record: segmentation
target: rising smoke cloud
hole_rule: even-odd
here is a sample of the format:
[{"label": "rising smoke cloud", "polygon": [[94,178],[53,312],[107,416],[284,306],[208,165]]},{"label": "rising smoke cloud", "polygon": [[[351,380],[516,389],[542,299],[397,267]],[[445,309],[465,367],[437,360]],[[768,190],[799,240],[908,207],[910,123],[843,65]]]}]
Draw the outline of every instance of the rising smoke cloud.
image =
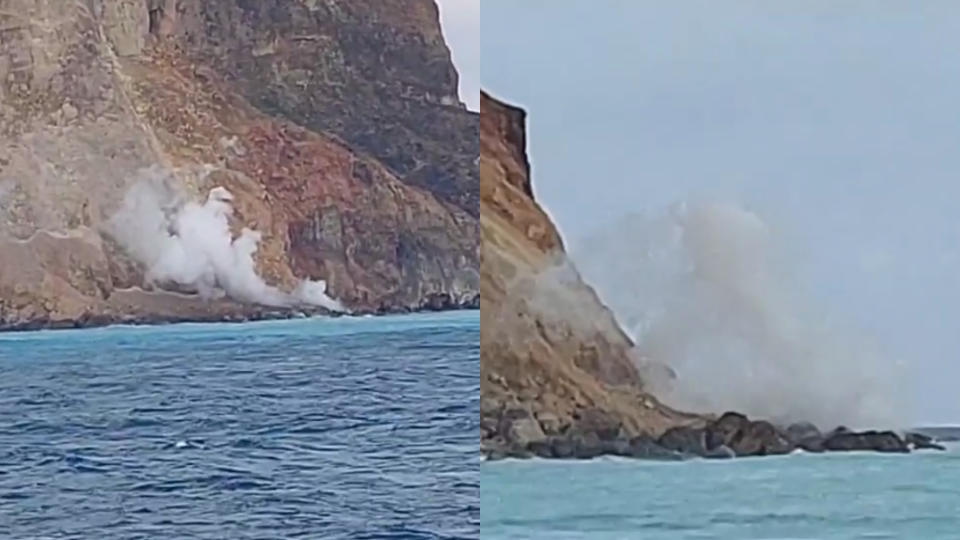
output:
[{"label": "rising smoke cloud", "polygon": [[120,208],[107,223],[107,232],[118,241],[131,256],[146,267],[145,279],[152,284],[174,283],[183,288],[192,289],[205,298],[229,297],[238,301],[278,307],[291,307],[299,305],[316,305],[335,311],[345,311],[340,303],[327,295],[325,282],[305,280],[292,292],[288,293],[267,284],[257,273],[254,257],[261,237],[259,232],[245,227],[235,239],[231,233],[229,219],[233,212],[231,192],[221,186],[212,189],[203,203],[188,200],[160,170],[150,169],[127,192]]},{"label": "rising smoke cloud", "polygon": [[667,364],[678,376],[653,390],[669,403],[687,409],[714,412],[734,410],[784,423],[805,420],[826,428],[839,424],[861,427],[887,425],[901,421],[894,364],[883,357],[870,342],[832,324],[809,307],[779,248],[777,236],[759,216],[730,203],[681,204],[660,216],[633,215],[588,239],[573,254],[582,273],[616,314],[622,326],[635,339],[638,356]]}]

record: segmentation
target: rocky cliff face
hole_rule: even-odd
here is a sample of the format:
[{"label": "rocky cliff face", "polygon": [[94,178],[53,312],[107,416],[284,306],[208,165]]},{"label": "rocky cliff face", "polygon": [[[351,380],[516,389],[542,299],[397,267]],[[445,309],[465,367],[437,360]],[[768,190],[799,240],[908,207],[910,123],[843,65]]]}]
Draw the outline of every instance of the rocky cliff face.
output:
[{"label": "rocky cliff face", "polygon": [[206,301],[174,291],[144,290],[143,268],[111,239],[106,226],[130,188],[146,174],[166,176],[189,196],[201,199],[210,188],[223,185],[236,197],[232,228],[251,227],[263,233],[256,263],[267,282],[289,290],[300,279],[326,279],[331,294],[352,308],[367,310],[478,305],[479,236],[476,205],[477,118],[455,98],[456,79],[432,1],[63,0],[0,0],[0,327],[30,327],[88,321],[245,317],[266,313],[263,308],[224,301]]},{"label": "rocky cliff face", "polygon": [[609,455],[649,459],[722,458],[786,454],[800,448],[808,452],[841,451],[869,451],[907,453],[914,449],[944,449],[929,435],[888,431],[853,432],[841,426],[825,433],[806,421],[783,427],[728,410],[717,418],[715,410],[693,415],[666,407],[646,391],[646,383],[654,379],[674,376],[667,368],[633,356],[633,343],[620,329],[613,316],[567,258],[555,227],[534,199],[525,147],[525,111],[481,94],[480,218],[484,252],[481,270],[481,447],[488,458],[506,457],[587,458]]},{"label": "rocky cliff face", "polygon": [[700,422],[701,418],[670,410],[644,391],[644,367],[631,357],[632,344],[591,288],[582,281],[573,264],[566,259],[560,237],[552,223],[534,199],[525,147],[525,112],[482,93],[481,98],[480,217],[484,251],[481,272],[481,371],[483,442],[488,451],[500,451],[574,433],[609,435],[611,439],[625,440],[642,434],[658,435],[669,427]]},{"label": "rocky cliff face", "polygon": [[153,2],[153,27],[167,40],[173,40],[190,59],[213,67],[256,107],[319,132],[333,133],[360,151],[376,157],[397,178],[408,185],[420,187],[476,217],[477,213],[477,187],[473,164],[477,156],[477,127],[474,115],[466,113],[457,96],[458,77],[439,29],[437,7],[432,0],[262,0],[223,2]]}]

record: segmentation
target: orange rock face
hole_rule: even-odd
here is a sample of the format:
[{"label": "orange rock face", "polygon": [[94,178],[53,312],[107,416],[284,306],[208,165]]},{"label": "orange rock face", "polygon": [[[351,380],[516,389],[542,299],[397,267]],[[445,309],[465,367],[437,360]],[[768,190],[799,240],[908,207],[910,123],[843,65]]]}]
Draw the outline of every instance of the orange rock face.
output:
[{"label": "orange rock face", "polygon": [[[0,0],[0,251],[0,327],[64,326],[76,321],[211,319],[263,315],[263,308],[226,301],[208,302],[172,291],[142,290],[144,269],[110,238],[106,225],[130,188],[150,166],[165,171],[189,195],[200,200],[211,187],[224,186],[236,197],[232,228],[250,227],[263,234],[255,263],[267,283],[290,291],[300,279],[326,280],[330,293],[354,310],[397,310],[478,306],[480,246],[476,202],[477,115],[466,110],[455,96],[456,78],[432,1],[376,2],[117,0],[41,3],[30,0]],[[54,238],[63,254],[51,257],[48,237]]]},{"label": "orange rock face", "polygon": [[534,199],[525,147],[525,112],[482,93],[481,102],[480,215],[484,251],[481,269],[481,409],[484,443],[488,448],[501,448],[512,443],[503,428],[512,424],[506,418],[536,418],[545,434],[564,432],[587,418],[602,417],[621,427],[627,436],[647,433],[655,436],[671,426],[701,422],[701,418],[669,409],[644,391],[644,365],[633,358],[631,341],[620,329],[611,312],[600,301],[593,289],[583,282],[571,261],[567,260],[560,237],[552,223]]}]

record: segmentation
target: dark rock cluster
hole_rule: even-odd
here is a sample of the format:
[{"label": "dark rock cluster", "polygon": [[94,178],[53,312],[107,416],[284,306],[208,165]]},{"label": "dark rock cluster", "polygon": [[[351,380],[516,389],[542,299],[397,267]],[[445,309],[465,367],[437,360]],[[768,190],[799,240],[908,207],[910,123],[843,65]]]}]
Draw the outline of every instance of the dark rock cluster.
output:
[{"label": "dark rock cluster", "polygon": [[528,457],[586,459],[607,455],[647,459],[674,460],[696,457],[714,459],[787,454],[799,448],[808,452],[870,451],[890,453],[908,453],[914,449],[945,449],[930,437],[917,433],[907,433],[902,436],[894,431],[852,431],[842,426],[824,434],[811,423],[796,423],[782,428],[764,420],[752,420],[740,413],[728,412],[702,425],[677,426],[666,430],[658,439],[646,434],[630,435],[615,418],[598,409],[584,409],[573,423],[560,426],[550,414],[535,415],[521,405],[496,410],[489,404],[481,407],[482,449],[488,459],[511,457]]},{"label": "dark rock cluster", "polygon": [[627,434],[619,420],[599,409],[583,409],[572,424],[562,424],[556,416],[550,413],[532,414],[528,409],[518,406],[505,408],[496,415],[491,414],[492,403],[481,403],[481,424],[484,432],[481,444],[484,453],[491,459],[510,457],[530,457],[580,459],[588,459],[604,455],[611,455],[644,459],[656,459],[675,460],[684,458],[681,453],[666,448],[655,439],[645,434],[632,436]]}]

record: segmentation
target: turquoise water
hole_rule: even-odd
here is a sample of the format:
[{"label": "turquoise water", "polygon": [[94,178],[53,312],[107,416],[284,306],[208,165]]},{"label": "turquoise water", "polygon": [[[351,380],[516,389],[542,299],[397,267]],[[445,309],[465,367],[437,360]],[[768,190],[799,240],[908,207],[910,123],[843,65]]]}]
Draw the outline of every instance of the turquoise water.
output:
[{"label": "turquoise water", "polygon": [[531,460],[484,463],[481,468],[481,537],[493,539],[642,539],[646,540],[709,539],[914,539],[919,540],[960,539],[960,449],[955,447],[946,453],[917,453],[910,455],[851,454],[803,455],[719,461],[663,463],[608,459],[587,462]]},{"label": "turquoise water", "polygon": [[369,318],[313,319],[236,324],[191,324],[157,327],[122,327],[0,335],[0,539],[67,539],[71,540],[341,538],[475,538],[479,536],[478,479],[479,315],[470,312]]}]

